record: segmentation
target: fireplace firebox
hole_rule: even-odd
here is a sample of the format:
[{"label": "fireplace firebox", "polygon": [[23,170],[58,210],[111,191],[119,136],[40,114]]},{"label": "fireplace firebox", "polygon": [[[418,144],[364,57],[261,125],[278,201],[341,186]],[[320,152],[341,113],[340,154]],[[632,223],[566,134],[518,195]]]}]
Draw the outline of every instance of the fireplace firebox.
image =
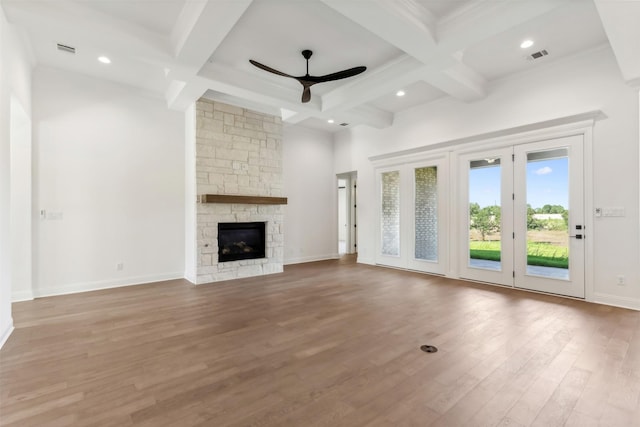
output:
[{"label": "fireplace firebox", "polygon": [[266,234],[265,235],[266,222],[244,222],[242,223],[218,223],[218,262],[225,262],[250,259],[265,258]]}]

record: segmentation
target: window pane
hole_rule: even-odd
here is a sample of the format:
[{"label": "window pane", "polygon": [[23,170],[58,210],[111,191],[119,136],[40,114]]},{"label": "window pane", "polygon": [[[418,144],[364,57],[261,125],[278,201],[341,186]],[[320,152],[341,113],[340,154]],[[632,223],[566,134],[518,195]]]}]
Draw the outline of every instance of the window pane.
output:
[{"label": "window pane", "polygon": [[437,232],[438,228],[438,220],[437,215],[438,207],[437,203],[438,199],[437,188],[437,167],[425,167],[415,169],[415,258],[422,260],[437,261],[438,257],[438,236]]},{"label": "window pane", "polygon": [[470,162],[469,179],[469,266],[479,268],[493,270],[501,270],[501,205],[501,173],[500,158],[490,158]]},{"label": "window pane", "polygon": [[569,230],[568,226],[569,204],[569,161],[567,149],[561,148],[547,151],[527,153],[526,189],[527,193],[527,274],[569,280]]},{"label": "window pane", "polygon": [[399,171],[386,172],[381,174],[382,182],[382,216],[381,214],[382,222],[382,255],[400,256],[400,175]]}]

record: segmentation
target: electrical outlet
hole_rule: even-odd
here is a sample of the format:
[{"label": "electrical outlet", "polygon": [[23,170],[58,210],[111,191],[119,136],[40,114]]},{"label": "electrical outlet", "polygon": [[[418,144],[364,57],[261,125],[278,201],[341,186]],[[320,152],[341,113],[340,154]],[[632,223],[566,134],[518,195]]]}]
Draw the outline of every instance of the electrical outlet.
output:
[{"label": "electrical outlet", "polygon": [[620,286],[624,286],[626,284],[625,280],[625,276],[621,275],[618,275],[617,278],[617,285]]},{"label": "electrical outlet", "polygon": [[118,262],[116,265],[116,269],[119,271],[123,270],[124,265],[123,264],[122,262]]}]

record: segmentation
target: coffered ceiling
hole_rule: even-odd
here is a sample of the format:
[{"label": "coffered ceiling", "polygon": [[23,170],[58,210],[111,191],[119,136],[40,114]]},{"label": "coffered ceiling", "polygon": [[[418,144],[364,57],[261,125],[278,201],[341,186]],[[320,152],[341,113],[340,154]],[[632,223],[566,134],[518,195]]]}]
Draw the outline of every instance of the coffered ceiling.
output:
[{"label": "coffered ceiling", "polygon": [[[491,81],[538,67],[610,43],[616,55],[624,79],[635,85],[640,81],[639,37],[640,1],[597,0],[165,0],[0,0],[8,20],[22,30],[37,64],[65,69],[126,84],[163,97],[170,108],[181,110],[203,95],[217,100],[281,116],[286,123],[295,123],[328,131],[340,130],[339,123],[383,128],[392,125],[395,113],[447,96],[473,103],[489,95]],[[294,76],[305,74],[305,61],[300,52],[306,48],[314,52],[309,63],[310,74],[323,75],[364,64],[368,70],[355,77],[313,86],[311,102],[301,103],[302,87],[297,81],[260,70],[249,63],[250,58]],[[57,49],[57,43],[76,48],[75,55]],[[533,61],[529,55],[544,49],[549,54]],[[525,50],[519,46],[525,38],[535,42]],[[99,55],[111,58],[108,66],[97,61]],[[406,93],[401,97],[395,95],[400,89]]]}]

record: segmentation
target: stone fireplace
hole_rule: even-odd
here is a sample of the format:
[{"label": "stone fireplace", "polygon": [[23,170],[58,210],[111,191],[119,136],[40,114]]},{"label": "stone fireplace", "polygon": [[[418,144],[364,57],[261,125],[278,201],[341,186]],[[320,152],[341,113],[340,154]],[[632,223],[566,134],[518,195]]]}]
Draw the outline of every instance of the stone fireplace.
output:
[{"label": "stone fireplace", "polygon": [[[198,202],[197,207],[197,284],[282,272],[283,268],[283,213],[282,180],[282,126],[280,118],[202,98],[196,103],[196,170]],[[225,226],[240,228],[242,223],[262,223],[264,227],[264,253],[261,257],[247,256],[230,260],[224,254],[220,255],[220,244],[225,245]],[[254,243],[247,242],[244,237],[226,252],[252,251]]]}]

